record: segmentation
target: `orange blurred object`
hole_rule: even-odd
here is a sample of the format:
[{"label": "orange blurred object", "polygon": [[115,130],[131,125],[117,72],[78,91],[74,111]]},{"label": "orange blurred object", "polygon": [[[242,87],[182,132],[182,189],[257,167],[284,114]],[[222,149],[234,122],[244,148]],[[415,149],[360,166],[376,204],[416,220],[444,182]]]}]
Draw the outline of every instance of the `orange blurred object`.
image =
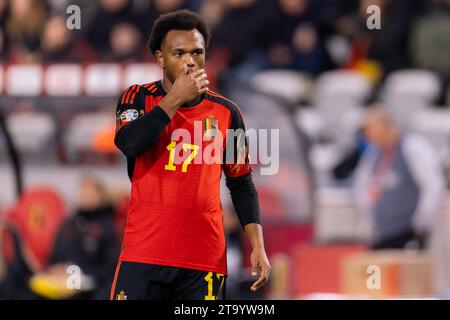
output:
[{"label": "orange blurred object", "polygon": [[115,128],[116,127],[113,126],[109,127],[101,128],[95,135],[92,142],[93,149],[97,152],[102,153],[114,153],[118,151],[114,143],[115,133]]}]

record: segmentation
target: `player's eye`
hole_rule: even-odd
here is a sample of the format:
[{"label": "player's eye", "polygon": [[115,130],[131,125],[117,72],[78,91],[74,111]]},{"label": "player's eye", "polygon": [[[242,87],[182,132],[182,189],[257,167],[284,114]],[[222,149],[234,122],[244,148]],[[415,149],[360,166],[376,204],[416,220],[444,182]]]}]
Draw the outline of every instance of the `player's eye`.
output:
[{"label": "player's eye", "polygon": [[181,57],[182,56],[182,52],[176,52],[173,54],[177,57]]}]

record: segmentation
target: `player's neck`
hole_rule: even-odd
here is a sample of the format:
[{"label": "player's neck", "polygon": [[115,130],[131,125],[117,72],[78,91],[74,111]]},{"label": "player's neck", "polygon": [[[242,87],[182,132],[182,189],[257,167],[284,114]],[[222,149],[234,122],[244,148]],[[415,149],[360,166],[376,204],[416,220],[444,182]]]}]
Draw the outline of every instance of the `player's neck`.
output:
[{"label": "player's neck", "polygon": [[161,84],[165,92],[168,93],[171,89],[173,85],[173,84],[164,74]]}]

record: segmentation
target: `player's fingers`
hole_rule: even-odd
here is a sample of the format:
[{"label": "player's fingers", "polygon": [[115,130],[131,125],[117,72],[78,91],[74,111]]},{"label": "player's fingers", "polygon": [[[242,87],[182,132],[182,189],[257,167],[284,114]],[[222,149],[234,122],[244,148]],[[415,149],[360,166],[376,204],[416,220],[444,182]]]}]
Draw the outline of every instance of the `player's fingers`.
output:
[{"label": "player's fingers", "polygon": [[259,260],[255,259],[251,261],[252,267],[251,272],[251,274],[253,277],[257,276],[258,270],[258,261]]},{"label": "player's fingers", "polygon": [[198,81],[202,81],[206,79],[207,78],[207,74],[206,73],[202,73],[202,74],[196,77],[195,80]]},{"label": "player's fingers", "polygon": [[265,280],[266,283],[269,279],[270,273],[271,268],[270,270],[270,266],[267,266],[267,265],[263,267],[263,269],[262,273]]},{"label": "player's fingers", "polygon": [[209,81],[205,79],[206,80],[199,81],[198,83],[198,87],[201,88],[202,88],[209,85]]},{"label": "player's fingers", "polygon": [[203,69],[199,69],[201,70],[198,70],[192,73],[192,77],[195,78],[199,77],[200,76],[205,73],[205,70]]},{"label": "player's fingers", "polygon": [[265,281],[262,275],[260,275],[260,276],[256,282],[255,281],[251,287],[251,290],[254,291],[258,290],[265,282]]},{"label": "player's fingers", "polygon": [[262,270],[260,276],[256,282],[252,285],[251,289],[254,291],[255,291],[262,287],[268,280],[270,271],[266,268],[262,268],[264,269]]},{"label": "player's fingers", "polygon": [[256,282],[254,284],[255,287],[258,288],[265,284],[265,282],[267,282],[269,278],[271,268],[270,265],[266,264],[267,263],[262,263],[260,266],[260,276]]}]

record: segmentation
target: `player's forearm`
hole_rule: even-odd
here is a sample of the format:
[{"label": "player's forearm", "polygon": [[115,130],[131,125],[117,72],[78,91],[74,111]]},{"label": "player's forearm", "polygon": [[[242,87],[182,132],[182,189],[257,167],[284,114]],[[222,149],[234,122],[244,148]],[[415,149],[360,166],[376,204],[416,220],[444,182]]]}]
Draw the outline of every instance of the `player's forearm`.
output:
[{"label": "player's forearm", "polygon": [[158,105],[162,108],[171,120],[175,114],[179,108],[180,108],[183,103],[183,100],[176,95],[169,92],[159,103]]},{"label": "player's forearm", "polygon": [[264,244],[262,226],[259,224],[255,223],[251,223],[246,225],[245,225],[244,229],[253,249],[253,250],[258,249],[264,249]]},{"label": "player's forearm", "polygon": [[157,106],[141,117],[133,121],[118,131],[115,138],[115,144],[126,156],[131,158],[139,156],[150,148],[160,137],[162,133],[170,121],[170,119],[163,109]]},{"label": "player's forearm", "polygon": [[239,177],[226,177],[226,184],[230,192],[231,198],[237,215],[239,219],[240,223],[243,228],[248,224],[253,223],[260,223],[260,213],[258,197],[257,191],[253,181],[250,173]]}]

